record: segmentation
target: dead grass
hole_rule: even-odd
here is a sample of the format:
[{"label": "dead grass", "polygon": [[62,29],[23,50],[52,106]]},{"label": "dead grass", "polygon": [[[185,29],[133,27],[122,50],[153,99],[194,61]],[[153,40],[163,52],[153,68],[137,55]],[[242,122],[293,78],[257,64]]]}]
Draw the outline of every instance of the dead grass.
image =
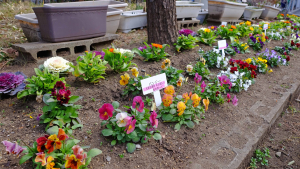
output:
[{"label": "dead grass", "polygon": [[15,15],[20,14],[27,13],[31,13],[33,12],[32,7],[37,6],[33,4],[28,2],[9,2],[7,3],[0,3],[0,49],[1,47],[5,48],[11,46],[11,44],[18,43],[23,43],[27,40],[24,35],[22,30],[18,22],[14,17]]}]

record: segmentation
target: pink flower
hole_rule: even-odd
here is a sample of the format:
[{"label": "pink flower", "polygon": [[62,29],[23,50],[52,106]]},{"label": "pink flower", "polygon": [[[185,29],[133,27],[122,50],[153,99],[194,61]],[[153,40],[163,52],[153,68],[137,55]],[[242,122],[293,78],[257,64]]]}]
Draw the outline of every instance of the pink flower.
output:
[{"label": "pink flower", "polygon": [[228,101],[227,101],[229,104],[231,97],[231,96],[228,92],[227,97]]},{"label": "pink flower", "polygon": [[142,112],[143,112],[144,107],[144,103],[141,96],[137,96],[135,97],[134,97],[132,105],[133,108],[136,108],[137,111]]},{"label": "pink flower", "polygon": [[114,109],[112,105],[107,103],[105,103],[99,110],[99,112],[100,116],[99,114],[100,119],[104,120],[108,120],[108,118],[113,116],[113,113]]},{"label": "pink flower", "polygon": [[196,84],[200,83],[201,79],[202,81],[202,76],[197,73],[196,72],[194,79],[194,80]]},{"label": "pink flower", "polygon": [[1,142],[6,146],[6,152],[9,154],[16,154],[18,157],[20,153],[21,154],[26,148],[24,148],[20,146],[19,146],[17,142],[13,143],[9,141],[5,140]]},{"label": "pink flower", "polygon": [[233,105],[236,106],[238,105],[238,99],[236,98],[236,94],[232,100]]},{"label": "pink flower", "polygon": [[201,94],[202,93],[206,90],[205,89],[206,85],[204,81],[203,81],[200,87],[202,88]]},{"label": "pink flower", "polygon": [[43,114],[38,114],[37,118],[36,119],[38,122],[40,120],[40,116]]},{"label": "pink flower", "polygon": [[221,75],[223,76],[219,77],[220,82],[221,86],[224,84],[229,84],[229,89],[231,89],[232,83],[231,83],[229,78],[225,75]]},{"label": "pink flower", "polygon": [[82,148],[78,145],[76,145],[72,147],[73,152],[77,159],[81,159],[79,160],[84,161],[85,158],[87,158],[87,154],[85,153],[84,152]]},{"label": "pink flower", "polygon": [[157,128],[158,124],[158,119],[156,119],[157,117],[157,113],[154,111],[153,111],[149,118],[150,122],[153,127]]},{"label": "pink flower", "polygon": [[125,132],[127,129],[127,132],[125,133],[129,134],[134,131],[135,127],[136,119],[128,121],[127,128],[126,126]]}]

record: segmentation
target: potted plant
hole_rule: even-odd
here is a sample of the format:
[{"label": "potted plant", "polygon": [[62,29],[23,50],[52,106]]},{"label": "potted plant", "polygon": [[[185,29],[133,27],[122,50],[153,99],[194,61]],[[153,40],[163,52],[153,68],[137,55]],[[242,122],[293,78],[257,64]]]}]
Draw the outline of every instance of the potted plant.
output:
[{"label": "potted plant", "polygon": [[208,18],[207,20],[215,22],[230,21],[236,21],[241,17],[244,12],[245,9],[248,4],[242,3],[238,3],[234,0],[208,0],[208,14],[209,12]]},{"label": "potted plant", "polygon": [[280,8],[276,8],[279,6],[280,0],[268,0],[268,2],[265,2],[264,6],[263,6],[265,9],[262,13],[260,17],[260,18],[265,19],[273,19],[277,16],[281,9]]},{"label": "potted plant", "polygon": [[264,10],[263,5],[263,0],[253,0],[249,2],[248,5],[251,5],[246,7],[243,16],[244,14],[244,19],[250,20],[254,19],[258,19],[261,15]]}]

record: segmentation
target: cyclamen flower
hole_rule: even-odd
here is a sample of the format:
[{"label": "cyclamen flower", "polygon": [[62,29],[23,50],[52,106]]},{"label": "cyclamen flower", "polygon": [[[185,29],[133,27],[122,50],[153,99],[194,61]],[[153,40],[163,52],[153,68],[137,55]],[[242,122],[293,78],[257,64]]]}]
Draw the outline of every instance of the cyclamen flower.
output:
[{"label": "cyclamen flower", "polygon": [[132,105],[133,108],[136,108],[137,111],[142,112],[144,111],[144,103],[141,96],[138,96],[134,97]]},{"label": "cyclamen flower", "polygon": [[125,127],[127,124],[132,118],[133,117],[128,116],[127,113],[123,112],[124,113],[118,113],[116,116],[117,121],[117,125],[120,127]]},{"label": "cyclamen flower", "polygon": [[8,154],[14,154],[18,156],[27,148],[24,148],[20,146],[19,146],[17,142],[13,143],[9,141],[5,140],[3,141],[2,142],[6,148],[7,155]]},{"label": "cyclamen flower", "polygon": [[153,111],[150,116],[149,119],[150,122],[153,127],[157,128],[158,127],[158,123],[157,114],[155,111]]},{"label": "cyclamen flower", "polygon": [[130,120],[127,125],[125,130],[127,134],[129,134],[134,131],[136,122],[136,119],[132,120]]},{"label": "cyclamen flower", "polygon": [[236,94],[232,100],[233,105],[236,106],[238,105],[238,100],[236,96]]},{"label": "cyclamen flower", "polygon": [[202,81],[202,76],[197,73],[196,72],[194,79],[194,80],[196,84],[200,83],[201,79]]},{"label": "cyclamen flower", "polygon": [[205,90],[206,85],[204,81],[203,81],[200,87],[202,88],[201,92],[202,94]]},{"label": "cyclamen flower", "polygon": [[100,119],[104,120],[108,120],[108,118],[113,116],[113,113],[114,109],[112,105],[107,103],[106,103],[97,111],[99,111],[99,115]]}]

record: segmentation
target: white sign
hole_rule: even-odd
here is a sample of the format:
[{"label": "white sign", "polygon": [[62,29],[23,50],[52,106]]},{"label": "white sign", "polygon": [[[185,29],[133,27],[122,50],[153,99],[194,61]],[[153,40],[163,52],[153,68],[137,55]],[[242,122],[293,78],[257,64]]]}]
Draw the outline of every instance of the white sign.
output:
[{"label": "white sign", "polygon": [[167,87],[167,81],[166,74],[164,73],[142,80],[141,79],[142,91],[143,89],[143,94],[146,95],[150,93],[152,93],[154,94],[154,98],[155,100],[156,106],[160,106],[162,102],[162,101],[159,90],[163,89],[163,88]]},{"label": "white sign", "polygon": [[218,46],[219,50],[222,50],[222,56],[225,57],[225,53],[224,49],[228,48],[227,47],[227,45],[226,40],[221,40],[219,41],[218,42]]},{"label": "white sign", "polygon": [[227,26],[227,22],[222,22],[221,26],[222,25]]},{"label": "white sign", "polygon": [[242,0],[242,2],[247,2],[247,0]]},{"label": "white sign", "polygon": [[268,24],[264,24],[263,27],[264,30],[268,29]]}]

